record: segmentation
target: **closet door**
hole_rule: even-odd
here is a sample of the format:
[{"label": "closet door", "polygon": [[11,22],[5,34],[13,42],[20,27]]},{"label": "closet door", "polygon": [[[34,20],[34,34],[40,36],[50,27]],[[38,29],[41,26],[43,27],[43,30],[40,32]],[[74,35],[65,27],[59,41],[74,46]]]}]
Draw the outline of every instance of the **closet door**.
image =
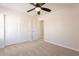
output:
[{"label": "closet door", "polygon": [[6,22],[5,20],[6,26],[5,24],[6,32],[6,45],[16,44],[15,43],[17,42],[18,38],[18,19],[16,18],[11,14],[6,14],[6,18],[5,16]]},{"label": "closet door", "polygon": [[4,46],[4,18],[3,14],[0,14],[0,48],[3,48]]},{"label": "closet door", "polygon": [[7,14],[5,18],[6,18],[6,27],[5,25],[6,29],[6,45],[16,44],[17,43],[21,43],[26,41],[30,41],[31,40],[30,37],[31,36],[30,33],[32,31],[28,30],[30,29],[29,26],[29,21],[23,17],[19,15],[13,14],[14,13],[10,14]]}]

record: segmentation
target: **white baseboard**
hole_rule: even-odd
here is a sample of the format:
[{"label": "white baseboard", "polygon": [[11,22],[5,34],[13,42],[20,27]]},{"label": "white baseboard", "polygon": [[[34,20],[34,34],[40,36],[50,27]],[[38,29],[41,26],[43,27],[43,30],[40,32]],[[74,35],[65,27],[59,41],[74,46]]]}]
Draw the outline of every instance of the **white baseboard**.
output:
[{"label": "white baseboard", "polygon": [[79,52],[79,50],[68,46],[67,45],[63,45],[58,43],[46,40],[43,40],[52,44],[53,44],[63,47],[69,49]]}]

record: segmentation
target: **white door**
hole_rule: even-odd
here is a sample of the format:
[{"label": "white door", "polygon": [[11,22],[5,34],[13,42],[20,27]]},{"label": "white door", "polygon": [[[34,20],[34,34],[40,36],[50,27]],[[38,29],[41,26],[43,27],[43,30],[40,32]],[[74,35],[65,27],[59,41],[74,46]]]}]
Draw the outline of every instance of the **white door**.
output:
[{"label": "white door", "polygon": [[27,41],[31,41],[31,40],[30,37],[31,39],[30,31],[31,33],[30,29],[29,20],[22,18],[21,17],[21,16],[10,14],[12,15],[8,14],[7,14],[5,18],[6,22],[6,27],[5,25],[6,29],[6,45],[9,45],[23,42]]},{"label": "white door", "polygon": [[2,14],[0,14],[0,47],[3,47],[9,45],[23,42],[28,41],[30,41],[38,39],[38,35],[39,37],[38,32],[39,31],[38,28],[39,27],[37,21],[36,20],[34,21],[35,20],[30,20],[29,16],[28,18],[24,18],[24,16],[22,19],[22,16],[18,16],[18,15],[11,13],[13,14],[8,13],[7,15],[6,13],[6,16]]},{"label": "white door", "polygon": [[0,14],[0,48],[3,48],[4,46],[4,19],[3,14]]}]

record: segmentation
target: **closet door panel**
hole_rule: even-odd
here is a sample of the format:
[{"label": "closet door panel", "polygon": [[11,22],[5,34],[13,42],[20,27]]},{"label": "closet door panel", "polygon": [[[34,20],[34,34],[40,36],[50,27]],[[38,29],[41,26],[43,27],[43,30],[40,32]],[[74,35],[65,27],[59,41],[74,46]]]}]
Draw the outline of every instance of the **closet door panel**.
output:
[{"label": "closet door panel", "polygon": [[4,46],[4,18],[3,14],[0,14],[0,48],[3,48]]},{"label": "closet door panel", "polygon": [[29,32],[30,34],[29,29],[29,21],[28,23],[27,19],[21,17],[23,16],[19,16],[14,14],[15,15],[11,14],[13,15],[7,15],[6,18],[6,45],[16,44],[17,43],[21,43],[26,41],[30,41],[31,40],[30,38],[31,34],[29,37]]},{"label": "closet door panel", "polygon": [[18,22],[17,24],[18,20],[12,15],[6,15],[6,27],[5,25],[6,29],[6,45],[10,45],[16,43],[16,42],[18,38]]}]

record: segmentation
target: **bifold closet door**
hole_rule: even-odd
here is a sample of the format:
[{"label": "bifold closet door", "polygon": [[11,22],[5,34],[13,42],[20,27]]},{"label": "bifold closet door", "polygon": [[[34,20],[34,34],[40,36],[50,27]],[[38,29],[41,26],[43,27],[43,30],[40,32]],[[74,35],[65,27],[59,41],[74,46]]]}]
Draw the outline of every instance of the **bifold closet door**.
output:
[{"label": "bifold closet door", "polygon": [[39,39],[39,36],[38,33],[39,35],[38,30],[39,32],[38,28],[39,30],[38,26],[39,28],[37,21],[38,23],[38,21],[34,19],[32,20],[33,19],[27,16],[21,15],[23,16],[19,15],[18,15],[14,13],[6,13],[5,15],[1,14],[0,15],[0,48],[5,47],[5,46],[13,44],[20,43],[28,41],[33,41],[31,40]]},{"label": "bifold closet door", "polygon": [[0,14],[0,48],[3,48],[4,46],[4,18],[3,14]]},{"label": "bifold closet door", "polygon": [[30,21],[23,17],[15,14],[7,14],[5,18],[6,22],[5,20],[6,27],[5,25],[6,33],[6,38],[5,36],[6,40],[6,45],[9,45],[23,42],[27,41],[31,41],[31,37],[30,24],[29,23]]}]

